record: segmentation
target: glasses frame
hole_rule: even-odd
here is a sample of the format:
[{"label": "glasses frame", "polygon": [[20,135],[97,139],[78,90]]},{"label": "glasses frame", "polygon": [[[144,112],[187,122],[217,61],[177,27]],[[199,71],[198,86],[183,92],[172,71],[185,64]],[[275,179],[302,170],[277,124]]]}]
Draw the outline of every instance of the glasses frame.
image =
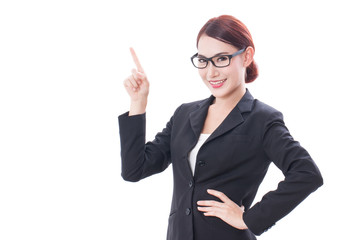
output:
[{"label": "glasses frame", "polygon": [[[214,66],[218,68],[223,68],[229,66],[231,62],[231,59],[236,56],[244,52],[247,48],[244,48],[230,55],[222,55],[214,56],[210,58],[203,57],[202,59],[206,60],[206,65],[203,67],[197,67],[194,62],[193,59],[197,57],[198,55],[198,53],[194,54],[191,58],[191,61],[194,66],[199,69],[203,69],[207,67],[209,62],[210,61],[213,65]],[[225,56],[229,58],[229,64],[224,66],[217,66],[213,60],[212,59],[216,57],[223,57],[221,56]]]}]

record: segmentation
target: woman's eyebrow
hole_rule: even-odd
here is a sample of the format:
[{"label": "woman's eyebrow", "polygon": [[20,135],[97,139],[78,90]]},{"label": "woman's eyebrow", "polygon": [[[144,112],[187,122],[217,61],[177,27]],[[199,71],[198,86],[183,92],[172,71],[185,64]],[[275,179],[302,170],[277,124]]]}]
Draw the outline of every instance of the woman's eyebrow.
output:
[{"label": "woman's eyebrow", "polygon": [[[226,54],[229,54],[229,52],[221,52],[219,53],[218,53],[211,57],[211,58]],[[198,54],[198,57],[206,58],[208,58],[203,55],[199,54]]]}]

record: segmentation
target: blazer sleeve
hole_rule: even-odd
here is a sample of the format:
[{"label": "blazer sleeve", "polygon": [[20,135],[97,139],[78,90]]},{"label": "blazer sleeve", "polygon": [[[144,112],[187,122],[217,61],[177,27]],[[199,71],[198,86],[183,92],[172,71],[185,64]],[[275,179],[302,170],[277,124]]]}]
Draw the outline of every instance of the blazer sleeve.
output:
[{"label": "blazer sleeve", "polygon": [[146,125],[146,113],[132,116],[129,116],[127,112],[118,117],[120,137],[121,157],[121,175],[125,181],[135,182],[152,175],[164,171],[171,162],[170,144],[173,121],[173,116],[162,131],[158,133],[153,141],[145,143]]},{"label": "blazer sleeve", "polygon": [[307,151],[296,141],[291,136],[283,121],[282,113],[278,112],[274,112],[267,120],[263,132],[263,149],[270,160],[283,172],[285,179],[278,184],[278,188],[274,191],[271,191],[264,195],[261,201],[256,204],[244,213],[244,220],[248,227],[254,234],[259,235],[275,224],[279,220],[291,211],[311,193],[323,184],[323,180],[319,170]]}]

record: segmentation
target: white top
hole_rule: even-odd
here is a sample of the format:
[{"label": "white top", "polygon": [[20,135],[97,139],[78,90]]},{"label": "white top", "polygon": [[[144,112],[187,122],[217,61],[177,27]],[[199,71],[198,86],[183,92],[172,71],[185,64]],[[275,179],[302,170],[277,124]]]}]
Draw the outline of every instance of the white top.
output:
[{"label": "white top", "polygon": [[188,159],[189,159],[189,163],[193,174],[194,176],[196,161],[197,155],[199,150],[204,143],[208,138],[211,135],[209,134],[200,134],[200,136],[197,143],[195,147],[190,151]]}]

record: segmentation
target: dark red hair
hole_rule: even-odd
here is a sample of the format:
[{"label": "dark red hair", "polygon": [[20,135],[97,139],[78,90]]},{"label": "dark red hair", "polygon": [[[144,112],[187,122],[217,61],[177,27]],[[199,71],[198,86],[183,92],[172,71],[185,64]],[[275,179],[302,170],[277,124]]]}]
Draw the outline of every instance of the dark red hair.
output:
[{"label": "dark red hair", "polygon": [[[250,33],[246,26],[240,21],[234,17],[229,15],[224,15],[210,19],[199,32],[197,38],[197,45],[200,38],[203,34],[221,41],[232,45],[240,50],[249,46],[250,46],[255,50],[252,38]],[[249,83],[255,80],[258,75],[258,71],[256,63],[253,60],[246,69],[246,75],[245,82]]]}]

